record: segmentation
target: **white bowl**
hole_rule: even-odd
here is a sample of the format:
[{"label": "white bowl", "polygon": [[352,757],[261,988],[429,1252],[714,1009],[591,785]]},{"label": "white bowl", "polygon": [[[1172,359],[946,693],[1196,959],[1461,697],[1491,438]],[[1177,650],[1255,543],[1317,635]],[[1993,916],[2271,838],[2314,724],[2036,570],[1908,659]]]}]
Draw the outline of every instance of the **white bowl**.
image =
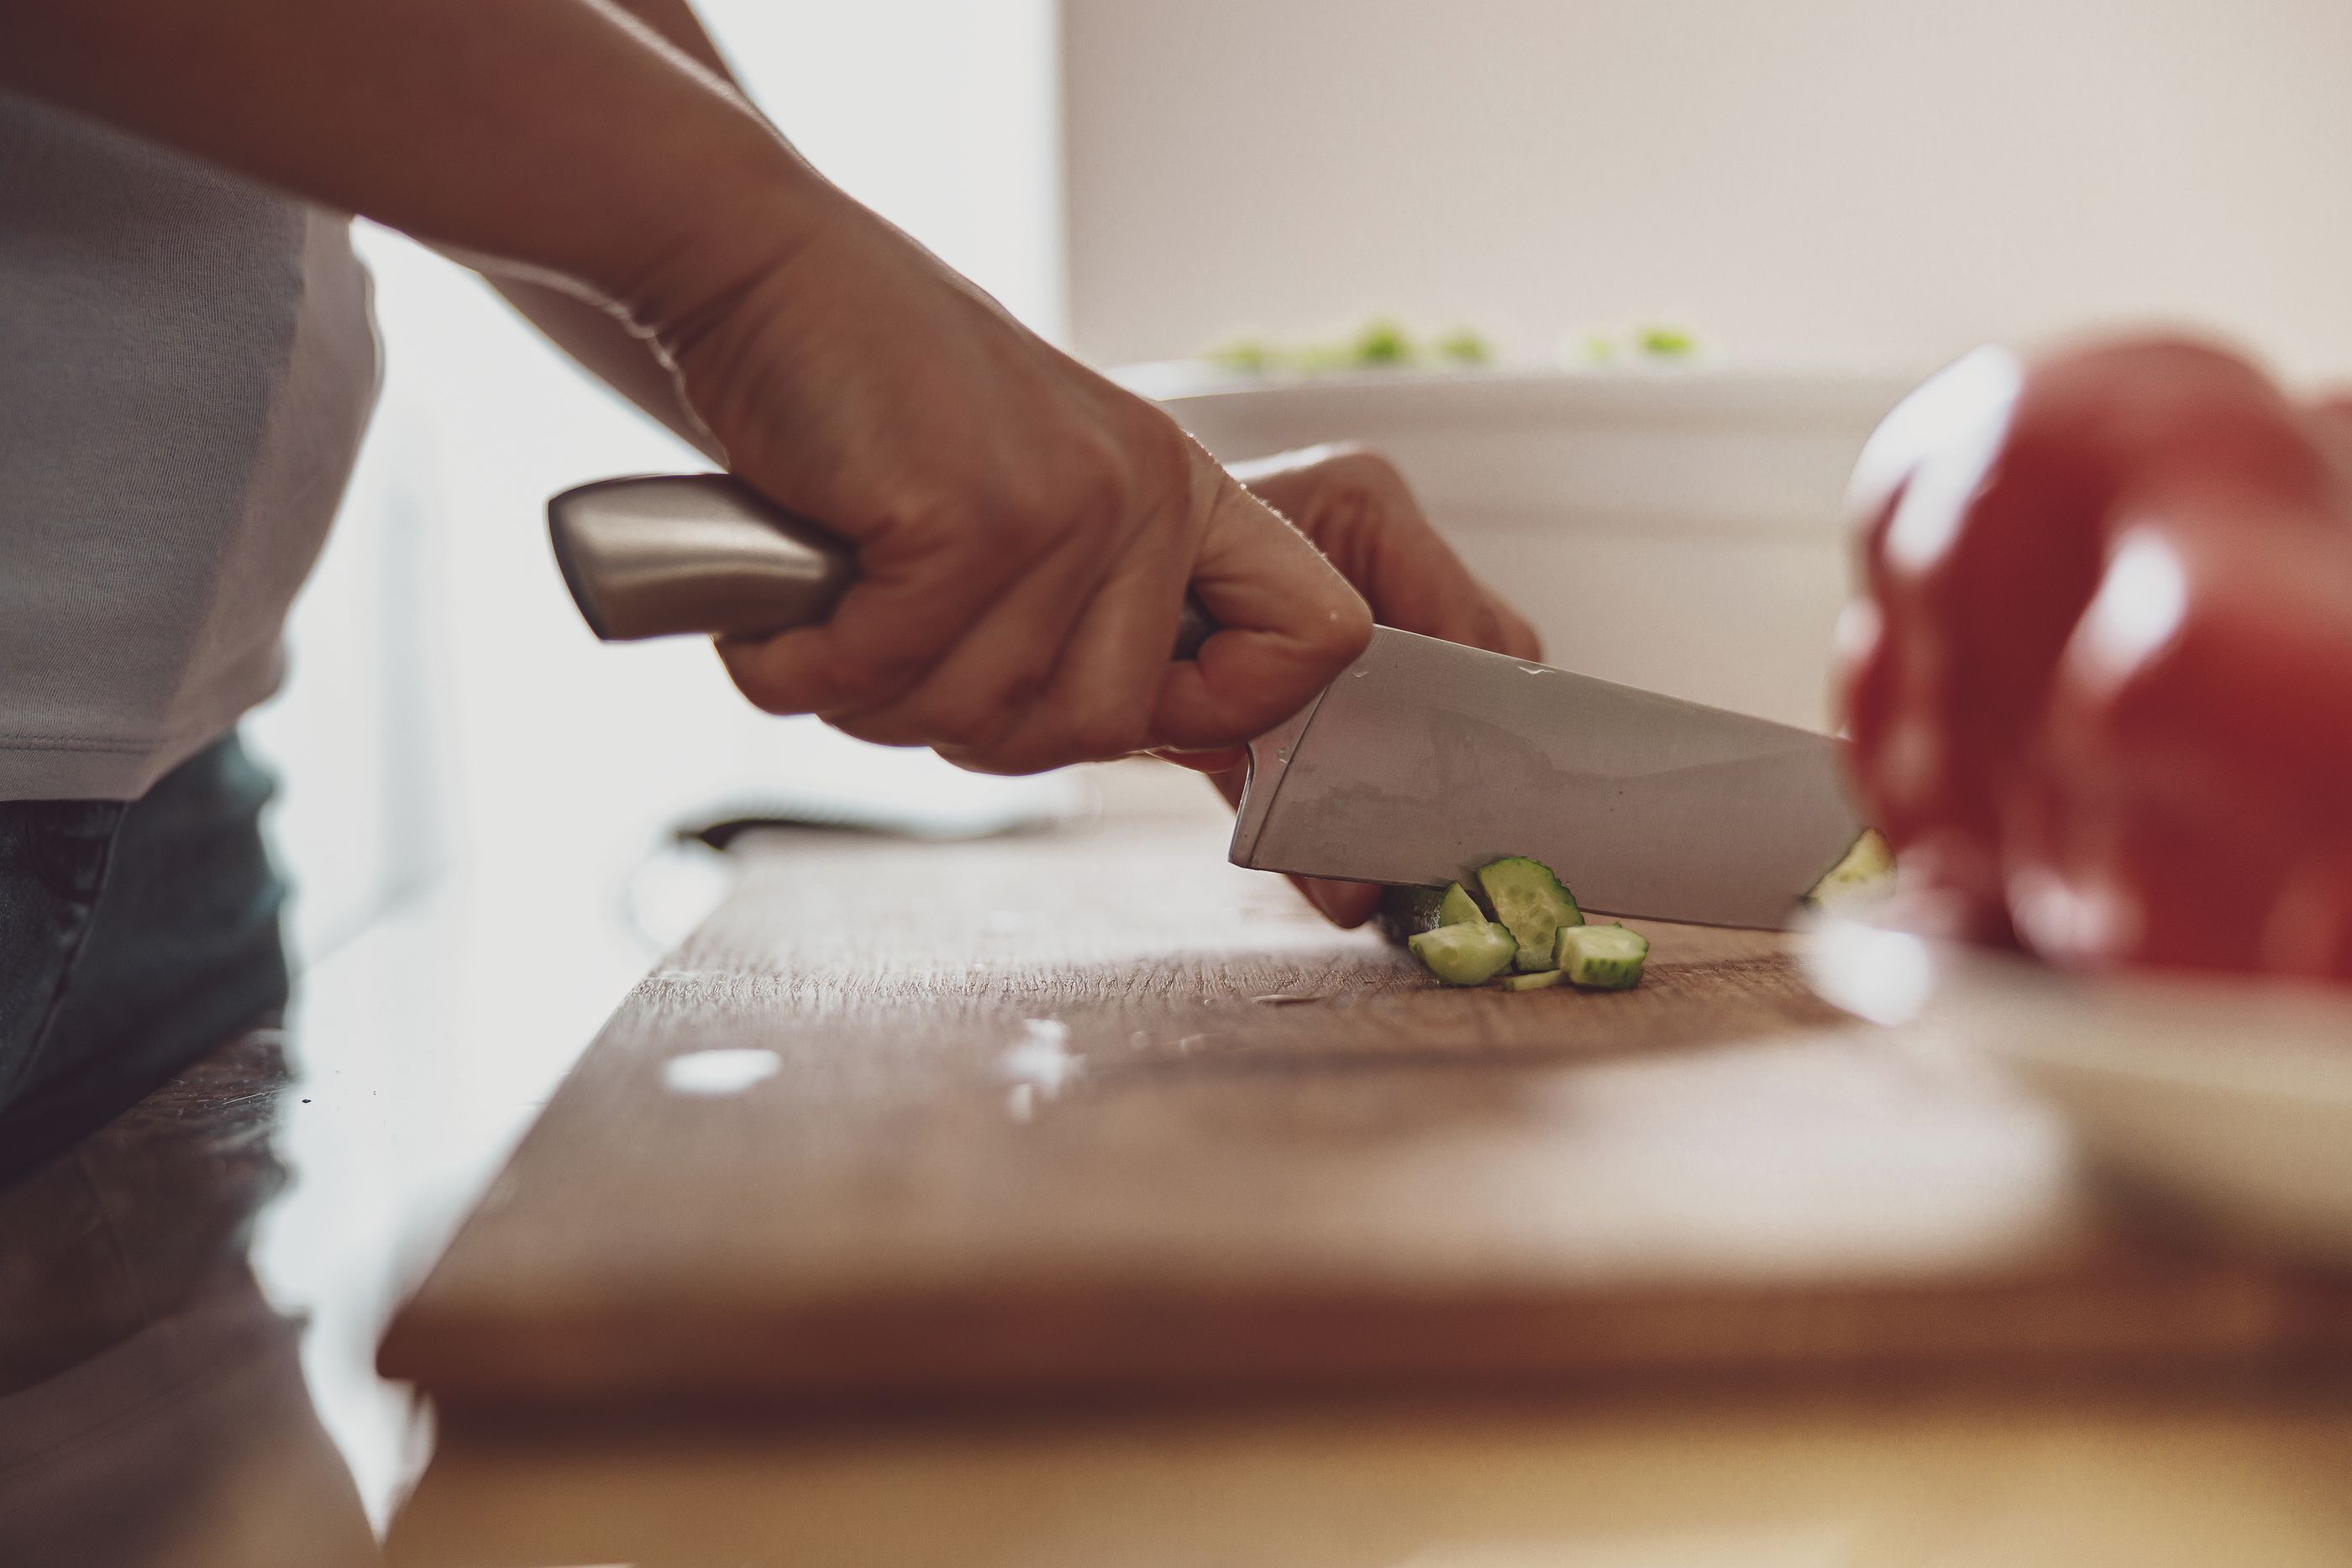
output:
[{"label": "white bowl", "polygon": [[1551,664],[1792,724],[1822,726],[1831,630],[1848,590],[1848,550],[1842,520],[1843,491],[1864,441],[1908,388],[1906,377],[1689,367],[1582,371],[1367,372],[1288,379],[1238,376],[1193,364],[1134,367],[1120,379],[1160,402],[1219,457],[1233,462],[1332,441],[1360,440],[1396,460],[1433,517],[1482,577],[1503,587],[1544,635]]},{"label": "white bowl", "polygon": [[2081,1152],[2095,1171],[2235,1242],[2352,1268],[2352,991],[2263,981],[2155,975],[2068,976],[2024,959],[1838,921],[1812,933],[1807,956],[1816,988],[1833,1003],[1882,1022],[1921,1021],[1964,1047],[1992,1053],[2067,1116]]}]

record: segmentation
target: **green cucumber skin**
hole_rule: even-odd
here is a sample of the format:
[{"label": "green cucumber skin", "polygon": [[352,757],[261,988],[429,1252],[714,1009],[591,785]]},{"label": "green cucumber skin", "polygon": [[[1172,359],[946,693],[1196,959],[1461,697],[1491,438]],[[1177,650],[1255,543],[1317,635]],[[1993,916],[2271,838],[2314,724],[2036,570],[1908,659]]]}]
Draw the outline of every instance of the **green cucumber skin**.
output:
[{"label": "green cucumber skin", "polygon": [[1399,945],[1408,945],[1410,937],[1447,925],[1483,922],[1489,918],[1476,898],[1458,882],[1443,887],[1392,885],[1383,888],[1373,921],[1387,938]]},{"label": "green cucumber skin", "polygon": [[1407,944],[1414,955],[1433,976],[1449,986],[1466,987],[1481,985],[1509,967],[1517,945],[1507,928],[1496,924],[1483,922],[1443,926],[1413,936]]},{"label": "green cucumber skin", "polygon": [[1617,924],[1564,928],[1557,934],[1555,954],[1557,965],[1572,984],[1586,989],[1622,990],[1638,987],[1644,969],[1649,945],[1646,939]]},{"label": "green cucumber skin", "polygon": [[1627,962],[1604,959],[1590,959],[1579,957],[1570,969],[1561,971],[1568,976],[1570,983],[1580,988],[1597,990],[1628,990],[1638,987],[1643,976],[1643,964],[1639,959]]},{"label": "green cucumber skin", "polygon": [[1523,992],[1552,988],[1560,985],[1570,977],[1563,971],[1554,968],[1532,973],[1517,973],[1503,977],[1496,983],[1500,988],[1514,992]]},{"label": "green cucumber skin", "polygon": [[1412,937],[1444,925],[1441,913],[1446,893],[1440,888],[1393,884],[1383,889],[1374,921],[1387,939],[1399,945],[1407,945]]},{"label": "green cucumber skin", "polygon": [[1582,915],[1570,892],[1546,864],[1525,857],[1508,857],[1482,865],[1475,876],[1497,921],[1509,928],[1519,946],[1514,963],[1523,972],[1541,972],[1557,967],[1553,947],[1559,929],[1582,924]]}]

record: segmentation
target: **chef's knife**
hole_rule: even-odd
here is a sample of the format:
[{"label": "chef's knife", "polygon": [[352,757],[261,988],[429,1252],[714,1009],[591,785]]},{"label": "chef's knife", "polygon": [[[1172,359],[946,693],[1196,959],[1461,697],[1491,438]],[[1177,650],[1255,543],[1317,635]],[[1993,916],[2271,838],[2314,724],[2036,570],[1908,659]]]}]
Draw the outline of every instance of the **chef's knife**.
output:
[{"label": "chef's knife", "polygon": [[[1528,855],[1559,868],[1587,908],[1613,915],[1752,927],[1780,927],[1862,830],[1842,788],[1838,742],[1814,733],[1382,627],[1364,653],[1300,712],[1251,745],[1250,778],[1237,817],[1231,860],[1252,868],[1371,883],[1442,885],[1501,855]],[[824,621],[856,574],[854,551],[817,525],[786,514],[729,476],[701,475],[614,478],[563,492],[548,506],[555,555],[581,612],[600,638],[620,642],[681,633],[757,636]],[[1214,626],[1191,603],[1175,656],[1188,656]]]}]

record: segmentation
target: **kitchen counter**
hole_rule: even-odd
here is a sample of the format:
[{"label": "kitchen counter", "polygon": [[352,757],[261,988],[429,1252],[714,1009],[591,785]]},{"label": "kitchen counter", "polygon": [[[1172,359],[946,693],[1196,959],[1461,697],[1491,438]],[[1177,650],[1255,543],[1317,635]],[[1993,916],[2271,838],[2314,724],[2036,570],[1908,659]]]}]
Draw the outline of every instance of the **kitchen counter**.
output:
[{"label": "kitchen counter", "polygon": [[1114,795],[1103,820],[1047,836],[939,847],[793,832],[746,842],[732,896],[625,1001],[385,1341],[383,1364],[440,1401],[442,1447],[392,1537],[395,1561],[442,1563],[1802,1563],[2336,1562],[2352,1547],[2352,1404],[2339,1393],[2352,1297],[2326,1280],[2190,1250],[2122,1221],[2085,1186],[2056,1123],[1953,1040],[1878,1030],[1834,1016],[1804,992],[1780,937],[1661,927],[1644,988],[1625,997],[1439,992],[1372,936],[1324,930],[1276,883],[1222,865],[1215,814],[1176,797]]},{"label": "kitchen counter", "polygon": [[[370,1560],[364,1524],[392,1513],[388,1558],[412,1564],[1256,1564],[1460,1568],[2261,1563],[2292,1568],[2352,1557],[2352,1399],[2338,1382],[2342,1295],[2328,1281],[2191,1250],[2117,1214],[2081,1181],[2055,1125],[1952,1040],[1888,1034],[1837,1019],[1802,992],[1769,937],[1662,931],[1653,981],[1632,998],[1438,994],[1371,938],[1321,930],[1272,882],[1223,867],[1195,782],[1136,769],[1116,779],[1101,821],[1055,835],[917,848],[838,835],[748,842],[727,904],[632,993],[468,1222],[384,1354],[441,1388],[435,1425],[364,1369],[388,1291],[413,1284],[572,1050],[557,1040],[626,955],[564,945],[576,909],[543,912],[544,959],[489,964],[513,915],[479,911],[436,936],[432,913],[310,980],[288,1072],[273,1038],[236,1040],[74,1157],[107,1194],[186,1223],[71,1229],[68,1251],[189,1285],[95,1340],[23,1207],[0,1214],[0,1277],[31,1386],[0,1401],[0,1561],[44,1563],[26,1521],[135,1518],[152,1563],[304,1568]],[[435,1001],[464,950],[484,957],[483,984]]]}]

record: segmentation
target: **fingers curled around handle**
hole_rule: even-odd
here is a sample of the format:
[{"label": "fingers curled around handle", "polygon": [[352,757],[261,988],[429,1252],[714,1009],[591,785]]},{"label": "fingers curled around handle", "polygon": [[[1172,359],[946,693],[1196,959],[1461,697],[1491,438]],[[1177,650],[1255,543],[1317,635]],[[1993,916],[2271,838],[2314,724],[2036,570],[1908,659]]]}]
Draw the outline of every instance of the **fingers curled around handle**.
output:
[{"label": "fingers curled around handle", "polygon": [[1192,587],[1219,626],[1192,658],[1168,666],[1151,724],[1156,745],[1186,749],[1210,749],[1243,744],[1297,711],[1364,651],[1371,637],[1374,618],[1367,603],[1306,537],[1202,455],[1210,486],[1209,512],[1192,573]]},{"label": "fingers curled around handle", "polygon": [[1541,643],[1527,622],[1475,578],[1428,518],[1401,469],[1376,450],[1337,444],[1286,454],[1235,469],[1236,478],[1296,525],[1367,600],[1382,625],[1527,659],[1541,657]]}]

